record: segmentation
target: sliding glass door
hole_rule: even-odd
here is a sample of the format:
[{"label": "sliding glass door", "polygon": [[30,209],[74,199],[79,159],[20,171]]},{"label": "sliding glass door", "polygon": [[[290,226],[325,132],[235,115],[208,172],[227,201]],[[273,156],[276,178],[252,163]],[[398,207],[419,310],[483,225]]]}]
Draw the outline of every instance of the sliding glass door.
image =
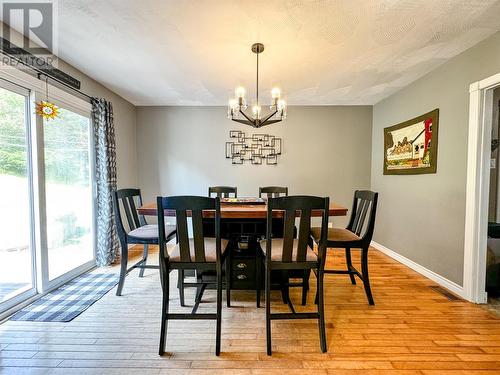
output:
[{"label": "sliding glass door", "polygon": [[60,108],[60,114],[56,119],[44,121],[44,151],[47,233],[48,263],[48,277],[52,280],[62,275],[94,260],[93,229],[93,210],[91,140],[91,124],[89,118],[65,108]]},{"label": "sliding glass door", "polygon": [[0,225],[0,311],[10,306],[23,295],[34,295],[34,264],[32,198],[29,113],[29,91],[0,80]]},{"label": "sliding glass door", "polygon": [[43,120],[34,114],[34,104],[41,99],[45,100],[45,88],[35,82],[31,90],[0,78],[0,319],[7,310],[38,293],[44,293],[95,266],[94,172],[93,129],[90,117],[90,104],[54,88],[59,96],[53,100],[59,107],[60,115],[54,120]]}]

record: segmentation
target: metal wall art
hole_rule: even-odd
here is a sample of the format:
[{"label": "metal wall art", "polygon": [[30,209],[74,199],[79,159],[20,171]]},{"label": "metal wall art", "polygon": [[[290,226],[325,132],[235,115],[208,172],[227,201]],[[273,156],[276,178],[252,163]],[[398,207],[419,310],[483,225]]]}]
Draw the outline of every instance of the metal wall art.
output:
[{"label": "metal wall art", "polygon": [[248,136],[242,131],[233,130],[228,134],[232,141],[226,142],[225,153],[226,158],[231,160],[232,164],[242,164],[247,161],[251,163],[251,164],[260,165],[264,163],[268,165],[276,165],[278,160],[278,155],[281,155],[282,151],[282,139],[268,134],[255,134]]}]

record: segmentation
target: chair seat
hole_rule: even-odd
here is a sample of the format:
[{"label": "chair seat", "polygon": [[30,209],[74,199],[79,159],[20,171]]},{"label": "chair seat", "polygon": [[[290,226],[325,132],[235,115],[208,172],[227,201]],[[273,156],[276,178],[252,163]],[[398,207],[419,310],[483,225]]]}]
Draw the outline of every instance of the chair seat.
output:
[{"label": "chair seat", "polygon": [[[327,240],[330,242],[345,242],[358,241],[362,239],[354,233],[346,229],[340,228],[328,228],[328,233]],[[321,239],[321,228],[317,227],[313,227],[315,228],[311,228],[311,234],[317,243]]]},{"label": "chair seat", "polygon": [[[216,239],[214,238],[204,237],[205,254],[205,258],[206,262],[216,262]],[[178,244],[167,246],[167,251],[169,255],[169,262],[181,262],[180,253],[180,249]],[[189,239],[190,256],[192,261],[195,262],[195,252],[194,239]],[[221,238],[221,254],[224,255],[229,241]]]},{"label": "chair seat", "polygon": [[[276,262],[281,262],[283,253],[283,238],[276,238],[271,240],[271,261]],[[306,252],[306,260],[304,261],[311,262],[317,262],[318,259],[317,256],[311,248],[307,245]],[[298,240],[294,239],[293,243],[292,254],[292,261],[297,261]],[[267,240],[260,241],[260,245],[264,254],[266,254],[266,248]]]},{"label": "chair seat", "polygon": [[[129,232],[128,236],[144,240],[151,239],[158,239],[158,226],[153,224],[149,225],[145,225],[141,227],[135,229]],[[165,225],[165,235],[167,238],[175,232],[176,228],[175,226]]]}]

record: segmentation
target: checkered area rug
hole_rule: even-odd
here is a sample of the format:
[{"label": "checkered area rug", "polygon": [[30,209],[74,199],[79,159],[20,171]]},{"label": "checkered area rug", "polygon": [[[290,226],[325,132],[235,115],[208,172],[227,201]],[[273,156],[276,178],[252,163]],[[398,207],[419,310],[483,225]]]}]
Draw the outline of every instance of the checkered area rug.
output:
[{"label": "checkered area rug", "polygon": [[22,321],[55,322],[68,322],[72,320],[82,313],[103,296],[118,283],[118,276],[114,274],[88,273],[77,278],[42,297],[33,303],[14,314],[9,320]]}]

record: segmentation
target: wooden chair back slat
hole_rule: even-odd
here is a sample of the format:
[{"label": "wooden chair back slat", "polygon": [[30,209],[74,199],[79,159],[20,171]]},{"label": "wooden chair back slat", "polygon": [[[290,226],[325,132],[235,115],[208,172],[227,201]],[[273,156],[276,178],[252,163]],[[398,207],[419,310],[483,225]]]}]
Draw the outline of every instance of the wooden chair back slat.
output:
[{"label": "wooden chair back slat", "polygon": [[293,244],[294,237],[295,219],[296,211],[291,209],[285,211],[284,229],[283,240],[283,253],[282,258],[284,262],[292,262]]},{"label": "wooden chair back slat", "polygon": [[203,225],[202,210],[193,210],[192,213],[192,218],[193,232],[195,252],[195,262],[206,262],[205,253],[205,248],[203,230]]},{"label": "wooden chair back slat", "polygon": [[354,206],[353,209],[352,214],[354,215],[354,219],[352,227],[354,229],[353,231],[357,228],[360,218],[360,212],[359,208],[360,204],[360,199],[355,198]]},{"label": "wooden chair back slat", "polygon": [[132,219],[132,215],[130,210],[129,203],[127,198],[123,198],[125,199],[122,199],[122,204],[124,208],[126,215],[129,228],[132,230],[136,229],[136,226],[134,220]]},{"label": "wooden chair back slat", "polygon": [[191,262],[190,249],[188,230],[187,219],[187,212],[184,210],[176,210],[176,217],[177,237],[180,254],[180,258],[181,262]]},{"label": "wooden chair back slat", "polygon": [[132,214],[132,218],[134,222],[135,227],[137,228],[141,226],[141,225],[137,211],[134,199],[134,197],[128,197],[129,207],[130,205],[130,210]]},{"label": "wooden chair back slat", "polygon": [[305,209],[301,211],[299,225],[298,240],[297,257],[296,261],[305,261],[306,257],[307,247],[309,242],[311,223],[311,209]]},{"label": "wooden chair back slat", "polygon": [[360,219],[359,219],[357,227],[355,229],[355,233],[359,236],[364,226],[366,215],[370,206],[371,202],[366,200],[362,200],[361,202],[362,202],[360,210]]},{"label": "wooden chair back slat", "polygon": [[221,198],[229,198],[232,193],[236,199],[237,195],[237,187],[225,186],[212,186],[214,187],[209,187],[208,196],[211,198],[212,194],[216,194],[216,197]]}]

